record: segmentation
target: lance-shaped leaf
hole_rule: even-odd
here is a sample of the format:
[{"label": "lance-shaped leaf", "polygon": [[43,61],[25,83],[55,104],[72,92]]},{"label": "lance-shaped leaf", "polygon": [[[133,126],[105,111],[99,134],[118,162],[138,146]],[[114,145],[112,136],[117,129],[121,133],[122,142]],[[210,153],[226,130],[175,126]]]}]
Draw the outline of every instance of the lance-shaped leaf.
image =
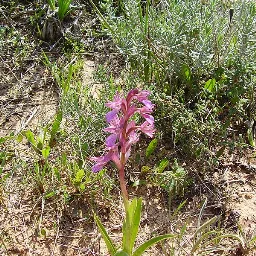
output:
[{"label": "lance-shaped leaf", "polygon": [[163,235],[155,237],[147,241],[138,247],[132,255],[133,256],[138,256],[142,255],[144,251],[148,249],[148,248],[161,241],[167,239],[171,238],[175,238],[176,236],[177,235],[169,234],[165,234],[167,235]]},{"label": "lance-shaped leaf", "polygon": [[123,251],[119,251],[113,256],[129,256],[126,252],[122,250]]},{"label": "lance-shaped leaf", "polygon": [[107,233],[104,227],[99,219],[95,214],[94,217],[96,223],[103,238],[105,242],[109,252],[111,256],[114,256],[117,250],[116,249],[111,239]]},{"label": "lance-shaped leaf", "polygon": [[141,212],[142,202],[142,198],[136,199],[138,198],[134,198],[132,202],[131,202],[126,210],[126,219],[124,220],[123,227],[123,247],[124,251],[130,255],[131,255],[138,232],[140,222]]}]

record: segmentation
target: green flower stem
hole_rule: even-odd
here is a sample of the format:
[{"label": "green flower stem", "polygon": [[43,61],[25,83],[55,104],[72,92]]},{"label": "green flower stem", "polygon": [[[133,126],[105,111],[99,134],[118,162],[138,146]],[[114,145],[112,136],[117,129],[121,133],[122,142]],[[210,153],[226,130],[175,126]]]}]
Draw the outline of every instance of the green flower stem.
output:
[{"label": "green flower stem", "polygon": [[[124,169],[126,164],[125,153],[125,145],[122,145],[121,152],[120,160],[121,164],[121,168],[119,171],[119,177],[121,190],[123,198],[125,209],[126,213],[127,212],[129,204],[129,198],[126,186],[125,176],[125,172]],[[124,123],[124,125],[122,135],[125,141],[127,140],[126,130],[127,126],[127,119]]]},{"label": "green flower stem", "polygon": [[126,186],[125,175],[124,169],[125,165],[125,154],[123,153],[121,153],[121,164],[122,166],[120,170],[119,171],[119,179],[120,183],[121,191],[123,198],[126,211],[127,210],[129,198]]}]

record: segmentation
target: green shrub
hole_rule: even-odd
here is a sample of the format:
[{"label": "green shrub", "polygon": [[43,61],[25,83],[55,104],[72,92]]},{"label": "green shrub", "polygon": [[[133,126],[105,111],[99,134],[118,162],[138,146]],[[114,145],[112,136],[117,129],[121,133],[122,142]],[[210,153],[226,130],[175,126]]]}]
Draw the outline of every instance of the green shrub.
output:
[{"label": "green shrub", "polygon": [[[172,142],[187,154],[200,157],[214,155],[214,149],[225,146],[229,143],[229,138],[242,133],[244,142],[248,142],[246,120],[251,121],[255,119],[255,71],[256,48],[254,39],[256,6],[253,1],[236,1],[233,6],[225,4],[218,0],[207,1],[204,5],[202,1],[172,0],[157,2],[146,1],[144,5],[139,0],[123,0],[123,14],[117,16],[113,1],[105,1],[104,7],[105,17],[101,16],[104,27],[128,62],[132,73],[151,86],[155,93],[155,101],[162,107],[158,107],[158,124],[165,136],[172,138]],[[232,20],[230,17],[231,8],[233,12]]]}]

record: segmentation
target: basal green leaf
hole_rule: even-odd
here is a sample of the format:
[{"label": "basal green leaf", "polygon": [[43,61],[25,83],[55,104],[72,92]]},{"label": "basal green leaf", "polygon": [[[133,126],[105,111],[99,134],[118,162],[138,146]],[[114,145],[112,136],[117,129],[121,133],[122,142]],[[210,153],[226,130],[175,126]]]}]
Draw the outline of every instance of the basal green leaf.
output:
[{"label": "basal green leaf", "polygon": [[[40,150],[43,150],[43,142],[42,141],[38,141],[37,145],[36,143],[36,148]],[[34,145],[34,144],[33,143],[33,145]]]},{"label": "basal green leaf", "polygon": [[51,137],[55,136],[58,131],[59,131],[62,119],[62,111],[59,111],[56,116],[53,123],[51,131]]},{"label": "basal green leaf", "polygon": [[141,212],[142,200],[141,198],[137,199],[138,198],[134,198],[129,204],[128,208],[126,212],[126,217],[124,221],[123,228],[123,247],[124,251],[131,255],[133,248],[137,235],[139,227],[140,221]]},{"label": "basal green leaf", "polygon": [[30,143],[34,145],[36,144],[33,132],[29,130],[25,132],[25,136]]},{"label": "basal green leaf", "polygon": [[163,159],[159,164],[159,165],[156,169],[156,170],[158,173],[162,173],[168,166],[169,165],[169,161],[167,159]]},{"label": "basal green leaf", "polygon": [[122,232],[123,230],[123,250],[129,254],[131,254],[132,249],[131,244],[131,227],[132,223],[131,222],[133,209],[135,204],[131,203],[128,205],[128,210],[126,207],[126,218],[125,218],[123,223],[123,227]]},{"label": "basal green leaf", "polygon": [[216,81],[214,77],[213,79],[209,79],[205,84],[204,88],[210,92],[213,93],[215,91],[216,87]]},{"label": "basal green leaf", "polygon": [[112,241],[106,231],[98,217],[95,214],[94,217],[96,223],[103,238],[105,242],[109,252],[111,256],[114,256],[117,250],[116,249],[113,243],[112,242]]},{"label": "basal green leaf", "polygon": [[142,198],[137,199],[136,197],[136,206],[134,210],[135,210],[134,213],[131,234],[132,238],[131,236],[132,248],[133,248],[138,232],[140,222],[141,214],[142,202]]},{"label": "basal green leaf", "polygon": [[60,173],[58,169],[59,168],[54,167],[54,169],[53,170],[56,177],[59,182],[61,180]]},{"label": "basal green leaf", "polygon": [[146,150],[146,157],[149,157],[151,155],[153,155],[151,154],[155,151],[157,144],[157,139],[153,139],[149,144]]},{"label": "basal green leaf", "polygon": [[43,197],[46,199],[53,197],[55,194],[56,196],[56,191],[52,191],[48,193]]},{"label": "basal green leaf", "polygon": [[76,183],[80,183],[85,175],[85,173],[83,169],[81,169],[77,171],[75,178],[75,180],[74,180]]},{"label": "basal green leaf", "polygon": [[129,256],[126,252],[122,250],[123,251],[119,251],[113,256]]},{"label": "basal green leaf", "polygon": [[191,71],[188,65],[184,64],[182,66],[182,73],[185,79],[189,82],[191,81]]},{"label": "basal green leaf", "polygon": [[247,131],[247,135],[249,143],[253,148],[255,145],[253,134],[253,132],[252,128],[249,128]]},{"label": "basal green leaf", "polygon": [[51,148],[48,146],[46,146],[46,147],[42,149],[42,156],[45,158],[43,159],[47,159],[49,156]]},{"label": "basal green leaf", "polygon": [[142,255],[144,251],[148,249],[148,248],[161,241],[167,239],[171,238],[175,238],[176,236],[177,235],[169,234],[165,234],[167,235],[163,235],[155,237],[147,241],[138,247],[132,255],[133,256],[138,256]]}]

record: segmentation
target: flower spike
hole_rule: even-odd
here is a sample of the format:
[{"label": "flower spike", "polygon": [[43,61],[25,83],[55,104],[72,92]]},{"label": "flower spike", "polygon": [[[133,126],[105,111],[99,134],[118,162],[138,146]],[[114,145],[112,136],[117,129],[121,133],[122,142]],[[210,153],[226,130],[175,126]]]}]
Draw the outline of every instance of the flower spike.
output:
[{"label": "flower spike", "polygon": [[[106,155],[99,157],[94,157],[90,159],[96,162],[92,169],[93,172],[99,172],[109,161],[113,161],[119,170],[120,184],[124,198],[128,198],[124,178],[124,167],[130,155],[132,145],[138,142],[140,133],[144,133],[152,138],[155,132],[154,123],[154,117],[151,115],[155,106],[148,98],[150,92],[146,90],[141,91],[136,88],[129,92],[126,98],[121,96],[120,94],[116,94],[113,101],[106,103],[106,106],[112,109],[111,111],[106,114],[106,120],[109,126],[103,130],[112,134],[106,138],[106,151],[108,151]],[[129,121],[135,113],[137,113],[146,120],[140,125],[136,125],[135,120]]]}]

